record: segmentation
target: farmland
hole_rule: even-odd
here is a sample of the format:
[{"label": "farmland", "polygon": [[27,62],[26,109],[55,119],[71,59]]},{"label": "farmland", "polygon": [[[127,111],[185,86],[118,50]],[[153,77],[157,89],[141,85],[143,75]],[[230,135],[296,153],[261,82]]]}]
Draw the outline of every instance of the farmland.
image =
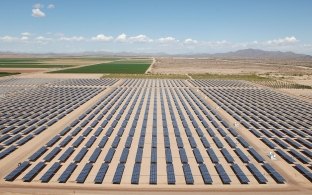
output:
[{"label": "farmland", "polygon": [[151,60],[143,59],[144,60],[137,59],[134,59],[130,60],[120,60],[107,63],[103,63],[87,66],[76,68],[62,70],[53,72],[54,73],[94,73],[113,74],[123,74],[121,73],[128,74],[144,74],[146,70],[147,70],[151,63]]},{"label": "farmland", "polygon": [[0,77],[8,76],[17,74],[19,73],[10,73],[4,72],[0,72]]}]

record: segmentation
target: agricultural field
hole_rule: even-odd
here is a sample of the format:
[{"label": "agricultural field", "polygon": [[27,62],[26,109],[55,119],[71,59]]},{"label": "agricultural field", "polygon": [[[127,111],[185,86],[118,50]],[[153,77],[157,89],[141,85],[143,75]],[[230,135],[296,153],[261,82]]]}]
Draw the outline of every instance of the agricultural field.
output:
[{"label": "agricultural field", "polygon": [[126,60],[119,60],[111,62],[106,63],[102,63],[93,65],[76,68],[67,69],[63,70],[55,71],[52,73],[93,73],[114,74],[144,74],[149,67],[151,63],[151,59],[128,59]]},{"label": "agricultural field", "polygon": [[86,65],[96,64],[98,63],[117,60],[121,59],[119,58],[91,58],[93,57],[85,58],[60,58],[56,57],[54,58],[51,57],[47,58],[0,58],[0,69],[3,68],[16,68],[14,69],[23,68],[48,68],[46,69],[53,68],[64,68],[77,66]]},{"label": "agricultural field", "polygon": [[9,76],[18,74],[20,73],[12,73],[4,72],[0,72],[0,77]]}]

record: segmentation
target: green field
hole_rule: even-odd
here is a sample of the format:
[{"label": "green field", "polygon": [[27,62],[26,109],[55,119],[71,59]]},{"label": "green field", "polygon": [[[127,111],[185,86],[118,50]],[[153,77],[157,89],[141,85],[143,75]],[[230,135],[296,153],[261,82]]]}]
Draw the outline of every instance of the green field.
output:
[{"label": "green field", "polygon": [[74,68],[56,71],[52,72],[53,73],[97,73],[102,74],[100,73],[117,74],[144,74],[145,72],[149,67],[151,63],[151,60],[143,59],[145,60],[141,60],[135,59],[137,60],[126,60],[116,61],[108,63],[104,63],[87,66],[82,67],[78,68]]},{"label": "green field", "polygon": [[0,68],[59,68],[72,67],[72,65],[54,65],[38,64],[25,64],[27,63],[19,64],[1,64],[0,62]]},{"label": "green field", "polygon": [[43,63],[45,59],[46,60],[49,60],[49,58],[4,58],[0,59],[0,68],[50,68],[67,67],[71,67],[68,65],[59,65],[47,64]]},{"label": "green field", "polygon": [[19,73],[10,73],[4,72],[0,72],[0,77],[8,76],[17,74],[21,74]]}]

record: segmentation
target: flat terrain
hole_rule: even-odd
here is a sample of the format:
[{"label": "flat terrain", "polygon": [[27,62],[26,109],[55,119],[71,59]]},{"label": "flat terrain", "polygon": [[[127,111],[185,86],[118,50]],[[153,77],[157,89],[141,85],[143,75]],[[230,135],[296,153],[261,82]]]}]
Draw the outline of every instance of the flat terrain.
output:
[{"label": "flat terrain", "polygon": [[[297,99],[250,82],[226,80],[134,79],[93,79],[99,75],[61,74],[23,74],[13,78],[0,79],[0,87],[5,98],[0,102],[0,148],[0,194],[29,194],[33,193],[56,194],[98,194],[103,193],[120,194],[124,193],[135,194],[146,193],[185,194],[190,192],[200,194],[208,192],[218,194],[258,194],[311,194],[311,181],[308,176],[311,172],[311,129],[312,105],[305,101]],[[267,156],[270,151],[276,155],[276,161]],[[272,167],[274,171],[268,172],[267,166]]]},{"label": "flat terrain", "polygon": [[[153,73],[172,74],[201,74],[205,73],[218,74],[240,74],[245,73],[264,74],[268,73],[291,74],[312,74],[311,65],[307,66],[298,66],[300,65],[299,61],[297,64],[285,64],[283,60],[282,62],[276,61],[274,63],[267,61],[259,62],[259,60],[250,60],[228,59],[216,59],[176,58],[156,58],[156,63],[155,63],[151,72]],[[312,62],[309,63],[312,64]]]},{"label": "flat terrain", "polygon": [[128,74],[144,74],[150,65],[151,64],[151,60],[145,59],[131,59],[127,60],[120,60],[107,63],[103,63],[87,66],[77,68],[73,68],[64,70],[56,71],[53,73],[94,73],[115,74],[123,74],[121,73]]}]

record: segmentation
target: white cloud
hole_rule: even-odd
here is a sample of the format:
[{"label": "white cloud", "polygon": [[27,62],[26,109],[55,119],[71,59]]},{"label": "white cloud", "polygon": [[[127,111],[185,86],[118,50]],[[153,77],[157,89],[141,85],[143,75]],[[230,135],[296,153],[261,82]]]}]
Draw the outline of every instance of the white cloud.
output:
[{"label": "white cloud", "polygon": [[167,37],[163,37],[158,39],[158,43],[159,42],[163,44],[174,43],[179,41],[177,40],[173,37],[169,37],[171,36]]},{"label": "white cloud", "polygon": [[45,13],[43,11],[42,12],[40,8],[35,8],[33,9],[32,10],[32,16],[35,17],[45,17]]},{"label": "white cloud", "polygon": [[29,38],[28,36],[22,36],[21,39],[22,41],[26,41],[30,39]]},{"label": "white cloud", "polygon": [[0,41],[9,42],[15,41],[19,39],[18,38],[11,36],[2,36],[4,37],[0,37]]},{"label": "white cloud", "polygon": [[104,41],[105,42],[113,40],[113,37],[111,36],[107,36],[103,34],[100,34],[96,36],[91,38],[91,40],[98,41]]},{"label": "white cloud", "polygon": [[131,37],[128,38],[129,42],[133,42],[144,43],[149,43],[153,42],[153,40],[147,36],[142,34],[139,35]]},{"label": "white cloud", "polygon": [[49,9],[54,9],[55,7],[55,5],[54,4],[50,4],[46,7]]},{"label": "white cloud", "polygon": [[35,38],[36,40],[41,41],[51,41],[52,39],[47,37],[39,36]]},{"label": "white cloud", "polygon": [[121,33],[123,34],[118,35],[115,40],[119,42],[126,42],[128,37],[127,36],[125,33]]},{"label": "white cloud", "polygon": [[23,36],[31,36],[31,33],[27,32],[24,32],[20,34]]},{"label": "white cloud", "polygon": [[33,5],[33,9],[41,9],[45,7],[42,5],[43,4],[38,3]]},{"label": "white cloud", "polygon": [[70,37],[60,37],[59,40],[64,41],[81,41],[85,40],[85,38],[81,36],[74,36]]},{"label": "white cloud", "polygon": [[299,41],[295,38],[297,37],[291,36],[283,38],[281,38],[272,40],[268,40],[266,43],[266,44],[271,45],[287,45],[296,43]]},{"label": "white cloud", "polygon": [[184,44],[197,44],[198,42],[199,41],[189,38],[188,38],[184,40]]}]

